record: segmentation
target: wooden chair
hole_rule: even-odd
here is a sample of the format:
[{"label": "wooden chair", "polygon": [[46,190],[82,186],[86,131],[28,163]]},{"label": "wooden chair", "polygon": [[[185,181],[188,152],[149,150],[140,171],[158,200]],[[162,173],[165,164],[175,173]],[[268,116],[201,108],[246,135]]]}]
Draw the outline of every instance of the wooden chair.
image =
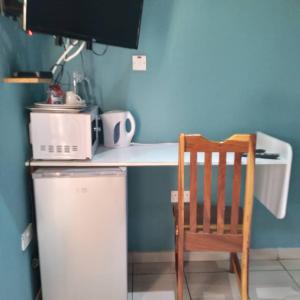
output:
[{"label": "wooden chair", "polygon": [[[212,142],[199,135],[189,135],[181,134],[179,140],[178,190],[178,204],[174,204],[173,209],[176,229],[175,230],[176,247],[175,254],[177,281],[177,300],[183,300],[184,274],[184,251],[221,251],[230,253],[230,272],[236,273],[240,288],[241,300],[248,300],[249,253],[252,215],[254,186],[255,146],[256,136],[248,134],[234,135],[223,142]],[[234,158],[231,206],[227,207],[225,203],[226,169],[226,157],[228,152],[234,152]],[[197,157],[199,152],[204,152],[203,195],[203,202],[201,206],[197,201]],[[184,156],[186,152],[190,152],[190,203],[184,203]],[[219,152],[217,187],[217,199],[216,206],[212,204],[212,152]],[[243,152],[248,154],[246,170],[244,201],[244,209],[240,209],[240,200],[242,176],[241,157]],[[241,253],[241,266],[238,258],[237,253]]]}]

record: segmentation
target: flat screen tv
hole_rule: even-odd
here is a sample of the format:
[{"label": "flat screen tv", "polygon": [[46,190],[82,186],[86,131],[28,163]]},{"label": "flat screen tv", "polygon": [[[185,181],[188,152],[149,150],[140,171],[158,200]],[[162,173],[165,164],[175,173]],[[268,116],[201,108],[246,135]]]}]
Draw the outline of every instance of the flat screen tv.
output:
[{"label": "flat screen tv", "polygon": [[140,29],[143,4],[143,0],[24,0],[24,29],[42,33],[82,40],[96,42],[104,44],[137,49],[138,47]]}]

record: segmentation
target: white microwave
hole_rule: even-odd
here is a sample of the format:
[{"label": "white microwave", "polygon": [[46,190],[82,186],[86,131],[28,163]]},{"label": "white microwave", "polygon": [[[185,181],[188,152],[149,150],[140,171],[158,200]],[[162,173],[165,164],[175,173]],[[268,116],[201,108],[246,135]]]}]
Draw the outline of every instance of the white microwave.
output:
[{"label": "white microwave", "polygon": [[81,112],[77,113],[67,113],[39,112],[35,111],[30,113],[30,122],[29,126],[30,136],[30,140],[32,147],[33,159],[56,160],[75,160],[92,159],[93,155],[97,149],[99,137],[98,136],[99,129],[98,118],[98,106],[92,106]]}]

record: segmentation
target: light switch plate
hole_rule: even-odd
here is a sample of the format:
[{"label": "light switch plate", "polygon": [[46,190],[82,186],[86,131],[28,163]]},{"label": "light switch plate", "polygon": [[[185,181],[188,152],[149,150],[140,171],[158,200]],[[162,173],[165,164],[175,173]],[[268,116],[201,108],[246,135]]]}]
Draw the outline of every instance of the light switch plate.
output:
[{"label": "light switch plate", "polygon": [[29,245],[32,240],[33,236],[33,234],[32,223],[30,223],[22,234],[21,237],[21,247],[22,251],[25,251]]},{"label": "light switch plate", "polygon": [[132,56],[132,67],[134,71],[146,71],[147,69],[147,59],[145,55],[136,55]]}]

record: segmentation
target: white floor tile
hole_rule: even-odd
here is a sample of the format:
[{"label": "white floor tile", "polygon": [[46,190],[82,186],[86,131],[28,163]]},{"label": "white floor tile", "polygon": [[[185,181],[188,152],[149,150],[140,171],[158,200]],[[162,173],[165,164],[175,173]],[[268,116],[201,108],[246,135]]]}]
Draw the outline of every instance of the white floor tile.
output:
[{"label": "white floor tile", "polygon": [[150,291],[148,292],[134,292],[133,295],[133,300],[176,300],[176,296],[174,291]]},{"label": "white floor tile", "polygon": [[170,262],[171,263],[166,262],[162,262],[160,263],[140,263],[134,264],[133,271],[135,275],[142,274],[175,274],[175,264]]},{"label": "white floor tile", "polygon": [[229,274],[229,278],[231,291],[232,295],[232,300],[240,300],[240,289],[239,284],[238,282],[235,274]]},{"label": "white floor tile", "polygon": [[279,248],[278,251],[278,256],[281,260],[288,259],[300,259],[300,248]]},{"label": "white floor tile", "polygon": [[224,294],[210,293],[208,293],[204,292],[203,296],[203,300],[226,300],[226,298]]},{"label": "white floor tile", "polygon": [[[250,273],[250,294],[251,300],[256,300],[265,299],[272,300],[279,299],[283,300],[289,296],[294,296],[291,291],[299,293],[297,286],[286,271],[255,271]],[[278,295],[278,287],[283,291],[283,295]],[[269,294],[270,298],[262,298],[261,296],[267,297]]]},{"label": "white floor tile", "polygon": [[250,252],[250,259],[253,260],[261,260],[259,259],[268,260],[276,260],[278,257],[278,250],[276,249],[271,249],[265,248],[267,249],[251,249]]},{"label": "white floor tile", "polygon": [[250,271],[277,271],[284,270],[283,266],[276,260],[251,260],[250,263]]},{"label": "white floor tile", "polygon": [[280,261],[284,266],[287,270],[300,270],[300,259],[289,259],[287,260],[280,260]]},{"label": "white floor tile", "polygon": [[229,270],[229,261],[191,261],[185,263],[185,271],[189,273],[200,273],[221,272],[225,272]]},{"label": "white floor tile", "polygon": [[287,297],[283,300],[299,300],[300,298],[299,293],[298,295],[290,296]]},{"label": "white floor tile", "polygon": [[269,287],[267,288],[258,288],[257,287],[256,292],[258,299],[274,299],[272,300],[281,299],[285,299],[288,297],[293,297],[300,296],[300,294],[292,288],[290,287]]},{"label": "white floor tile", "polygon": [[[133,275],[133,300],[158,300],[163,299],[167,300],[176,299],[175,295],[176,295],[176,274],[150,274],[146,275]],[[184,299],[189,300],[189,296],[186,287],[184,293]]]},{"label": "white floor tile", "polygon": [[188,286],[193,300],[214,300],[212,299],[219,300],[229,300],[238,299],[236,294],[236,289],[231,287],[232,280],[230,278],[235,275],[228,273],[219,273],[188,273],[187,276]]},{"label": "white floor tile", "polygon": [[227,260],[229,257],[229,253],[227,252],[223,252],[205,251],[201,251],[197,252],[186,252],[185,255],[185,260],[188,261],[212,261]]},{"label": "white floor tile", "polygon": [[[277,260],[250,260],[250,296],[251,300],[300,300],[300,269],[300,260],[285,260],[281,261],[287,269],[290,269],[289,274]],[[234,274],[229,274],[229,260],[221,261],[204,261],[186,262],[185,267],[188,285],[193,300],[240,300],[238,284]],[[142,264],[138,263],[133,265],[133,275],[132,279],[133,285],[129,282],[129,291],[128,300],[176,300],[176,279],[174,263],[150,263]],[[190,300],[187,288],[184,292],[184,300]],[[290,277],[293,276],[294,280]]]},{"label": "white floor tile", "polygon": [[292,270],[294,271],[289,271],[289,272],[293,278],[298,284],[299,286],[300,284],[300,271]]}]

